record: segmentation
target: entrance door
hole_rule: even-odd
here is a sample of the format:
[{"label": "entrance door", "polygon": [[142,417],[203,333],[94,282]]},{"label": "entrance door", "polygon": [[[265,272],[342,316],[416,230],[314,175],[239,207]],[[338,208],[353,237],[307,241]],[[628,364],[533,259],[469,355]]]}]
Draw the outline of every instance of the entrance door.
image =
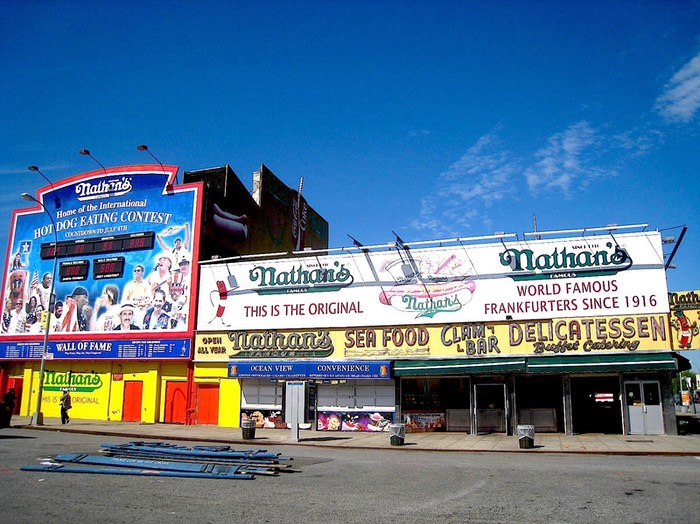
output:
[{"label": "entrance door", "polygon": [[507,397],[506,384],[475,384],[474,389],[476,408],[476,429],[477,433],[507,432]]},{"label": "entrance door", "polygon": [[628,434],[641,434],[658,435],[664,433],[663,417],[660,393],[660,385],[658,381],[636,381],[634,382],[625,382],[625,401],[627,413],[628,429]]},{"label": "entrance door", "polygon": [[14,410],[12,415],[18,415],[20,411],[21,405],[22,394],[23,386],[23,378],[10,378],[8,381],[8,388],[14,388],[17,397]]},{"label": "entrance door", "polygon": [[623,420],[623,407],[620,399],[621,395],[620,381],[618,376],[596,376],[592,377],[571,377],[571,400],[573,433],[589,433],[622,434]]},{"label": "entrance door", "polygon": [[127,422],[141,422],[142,399],[143,391],[143,381],[124,381],[124,395],[122,413],[122,421]]},{"label": "entrance door", "polygon": [[185,424],[186,420],[187,392],[187,382],[181,381],[168,381],[166,384],[166,394],[164,420],[165,423],[178,423]]},{"label": "entrance door", "polygon": [[197,424],[207,424],[218,425],[219,399],[219,384],[197,384],[197,407],[196,420]]}]

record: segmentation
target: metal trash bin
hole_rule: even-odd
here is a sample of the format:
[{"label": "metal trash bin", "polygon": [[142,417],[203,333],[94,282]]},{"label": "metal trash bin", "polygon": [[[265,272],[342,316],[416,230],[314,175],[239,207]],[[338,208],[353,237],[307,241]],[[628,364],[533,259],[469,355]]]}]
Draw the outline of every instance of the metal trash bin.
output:
[{"label": "metal trash bin", "polygon": [[4,402],[0,402],[0,428],[6,428],[10,427],[10,425],[12,414],[7,406]]},{"label": "metal trash bin", "polygon": [[533,425],[518,425],[517,430],[519,442],[519,447],[522,449],[530,449],[534,448],[535,426]]},{"label": "metal trash bin", "polygon": [[406,426],[403,422],[398,424],[392,424],[389,426],[390,432],[390,439],[391,445],[396,446],[400,446],[404,444],[405,434],[405,430]]},{"label": "metal trash bin", "polygon": [[250,440],[255,439],[256,420],[245,420],[241,422],[242,434],[242,438],[246,440]]}]

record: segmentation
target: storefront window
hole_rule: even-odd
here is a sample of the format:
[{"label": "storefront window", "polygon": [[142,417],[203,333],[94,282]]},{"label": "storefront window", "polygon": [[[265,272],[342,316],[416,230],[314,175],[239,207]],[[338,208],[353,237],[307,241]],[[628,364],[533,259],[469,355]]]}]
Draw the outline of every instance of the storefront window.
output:
[{"label": "storefront window", "polygon": [[468,378],[439,378],[431,377],[429,378],[410,378],[402,380],[402,410],[436,410],[469,408],[469,397]]}]

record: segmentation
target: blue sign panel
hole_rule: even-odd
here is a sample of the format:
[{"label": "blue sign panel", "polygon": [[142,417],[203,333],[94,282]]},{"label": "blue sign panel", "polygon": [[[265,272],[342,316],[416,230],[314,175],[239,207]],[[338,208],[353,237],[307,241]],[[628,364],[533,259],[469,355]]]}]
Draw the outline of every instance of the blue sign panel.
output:
[{"label": "blue sign panel", "polygon": [[[55,342],[50,340],[47,346],[47,359],[145,359],[149,358],[158,359],[188,359],[191,354],[191,339],[185,338],[157,340],[99,340]],[[9,359],[24,359],[41,358],[43,349],[43,342],[10,342],[0,344],[0,354]]]},{"label": "blue sign panel", "polygon": [[280,360],[278,361],[245,361],[229,362],[228,367],[228,377],[233,378],[261,378],[302,379],[390,379],[390,361],[286,361]]}]

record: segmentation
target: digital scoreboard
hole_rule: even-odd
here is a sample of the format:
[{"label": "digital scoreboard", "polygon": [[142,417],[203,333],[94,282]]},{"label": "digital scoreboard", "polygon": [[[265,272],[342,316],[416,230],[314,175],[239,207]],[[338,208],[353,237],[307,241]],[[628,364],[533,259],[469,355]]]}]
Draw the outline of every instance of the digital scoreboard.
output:
[{"label": "digital scoreboard", "polygon": [[65,282],[86,280],[89,272],[89,260],[72,260],[70,261],[62,261],[59,266],[59,282]]},{"label": "digital scoreboard", "polygon": [[94,260],[93,267],[93,279],[95,280],[115,278],[120,278],[124,275],[125,257],[111,257],[109,258],[99,258]]},{"label": "digital scoreboard", "polygon": [[130,234],[104,237],[100,237],[67,241],[44,243],[41,244],[40,256],[42,260],[57,258],[64,258],[76,256],[93,255],[116,253],[128,251],[145,250],[149,250],[153,248],[155,243],[155,233],[151,231]]},{"label": "digital scoreboard", "polygon": [[[88,255],[106,255],[131,251],[154,249],[155,241],[155,233],[151,231],[105,237],[101,237],[46,243],[41,243],[40,256],[42,260],[75,257],[82,257]],[[92,262],[88,259],[66,260],[59,262],[58,275],[59,282],[87,281],[92,265],[92,279],[96,280],[117,278],[121,278],[124,274],[125,262],[125,256],[112,256],[114,257],[95,258]]]}]

